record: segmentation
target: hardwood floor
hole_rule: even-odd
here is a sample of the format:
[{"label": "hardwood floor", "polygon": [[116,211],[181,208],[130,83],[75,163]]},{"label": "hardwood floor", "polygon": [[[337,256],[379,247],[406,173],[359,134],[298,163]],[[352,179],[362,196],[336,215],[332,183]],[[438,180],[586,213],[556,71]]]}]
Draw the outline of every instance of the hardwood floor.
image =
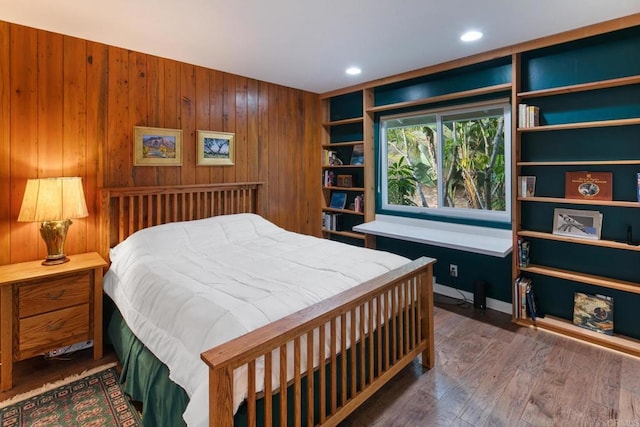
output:
[{"label": "hardwood floor", "polygon": [[640,426],[640,359],[603,349],[547,332],[518,327],[512,324],[510,316],[490,310],[485,311],[474,309],[470,303],[463,306],[451,305],[452,300],[436,295],[435,325],[436,365],[431,371],[425,371],[417,361],[408,367],[342,423],[343,427],[354,426]]},{"label": "hardwood floor", "polygon": [[[412,364],[342,423],[342,427],[373,426],[608,426],[624,427],[640,426],[640,359],[596,347],[549,333],[515,326],[508,315],[490,310],[476,310],[469,304],[459,306],[438,295],[435,312],[436,366],[430,371],[425,371],[417,361]],[[115,353],[107,346],[104,359],[94,362],[90,349],[75,353],[70,361],[36,358],[16,363],[14,375],[15,385],[13,389],[0,394],[0,401],[42,385],[116,360]]]}]

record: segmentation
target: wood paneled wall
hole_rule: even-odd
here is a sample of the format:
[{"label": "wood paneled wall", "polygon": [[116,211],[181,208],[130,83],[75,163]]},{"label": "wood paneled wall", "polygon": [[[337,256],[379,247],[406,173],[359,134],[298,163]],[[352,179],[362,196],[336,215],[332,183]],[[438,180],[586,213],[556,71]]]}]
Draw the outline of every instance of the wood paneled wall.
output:
[{"label": "wood paneled wall", "polygon": [[[38,231],[39,224],[17,223],[17,219],[27,178],[61,176],[82,176],[90,214],[88,218],[73,220],[65,246],[68,255],[96,249],[97,189],[103,186],[216,183],[240,181],[261,181],[265,183],[261,196],[261,211],[266,218],[289,230],[320,236],[319,199],[320,153],[319,146],[321,110],[318,95],[239,76],[124,49],[0,21],[0,264],[44,258],[46,250]],[[133,167],[133,129],[136,125],[183,129],[183,167]],[[196,167],[196,129],[235,132],[236,155],[234,167]]]}]

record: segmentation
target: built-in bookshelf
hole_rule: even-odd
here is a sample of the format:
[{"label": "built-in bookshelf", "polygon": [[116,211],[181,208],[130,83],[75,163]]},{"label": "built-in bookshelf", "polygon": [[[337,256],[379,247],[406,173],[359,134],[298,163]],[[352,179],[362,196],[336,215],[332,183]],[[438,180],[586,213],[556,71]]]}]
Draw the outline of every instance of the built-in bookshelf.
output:
[{"label": "built-in bookshelf", "polygon": [[[546,329],[624,352],[640,356],[640,342],[632,332],[638,330],[633,307],[639,302],[640,280],[630,266],[637,264],[640,248],[625,233],[632,228],[640,235],[640,204],[637,196],[636,173],[640,171],[640,150],[637,143],[640,132],[640,106],[628,100],[640,94],[640,60],[630,60],[621,53],[640,43],[640,31],[636,28],[583,40],[514,55],[515,66],[514,115],[519,113],[518,104],[536,105],[539,109],[539,121],[535,127],[517,127],[513,134],[514,176],[536,176],[536,195],[525,197],[514,195],[513,214],[514,248],[519,239],[530,243],[529,255],[532,264],[521,266],[516,255],[513,263],[514,301],[520,301],[521,295],[514,281],[519,277],[531,278],[539,313],[534,319],[514,307],[514,321],[519,324]],[[608,335],[575,325],[572,318],[573,306],[572,295],[577,292],[613,297],[614,334]],[[602,236],[595,240],[554,234],[552,230],[552,212],[556,207],[603,212]],[[613,178],[613,200],[572,199],[564,197],[564,174],[569,171],[611,171]],[[571,58],[575,67],[566,68],[566,58]],[[586,64],[607,64],[595,70]],[[514,117],[514,124],[523,123]]]},{"label": "built-in bookshelf", "polygon": [[[363,223],[365,219],[364,199],[365,187],[365,169],[368,158],[357,164],[352,164],[353,151],[365,146],[364,135],[364,116],[363,91],[356,92],[325,101],[326,115],[328,120],[323,122],[323,141],[321,145],[322,152],[322,210],[323,224],[322,231],[324,237],[363,246],[365,241],[365,234],[352,231],[353,226]],[[339,209],[331,206],[331,200],[335,193],[346,193],[346,199],[345,208]],[[341,176],[346,177],[349,184],[345,185],[337,178]]]}]

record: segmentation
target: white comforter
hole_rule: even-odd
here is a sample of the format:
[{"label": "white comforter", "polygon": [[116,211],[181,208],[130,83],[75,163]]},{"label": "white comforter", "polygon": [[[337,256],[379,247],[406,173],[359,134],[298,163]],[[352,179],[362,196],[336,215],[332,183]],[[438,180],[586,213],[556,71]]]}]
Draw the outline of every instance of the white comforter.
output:
[{"label": "white comforter", "polygon": [[[171,379],[184,388],[190,397],[190,402],[183,417],[189,426],[208,426],[208,370],[200,358],[201,352],[255,329],[409,262],[406,258],[395,255],[289,232],[254,214],[237,214],[187,222],[165,224],[139,231],[111,250],[111,266],[104,279],[104,291],[113,299],[131,330],[169,368]],[[235,410],[246,396],[246,390],[236,386],[234,398]]]}]

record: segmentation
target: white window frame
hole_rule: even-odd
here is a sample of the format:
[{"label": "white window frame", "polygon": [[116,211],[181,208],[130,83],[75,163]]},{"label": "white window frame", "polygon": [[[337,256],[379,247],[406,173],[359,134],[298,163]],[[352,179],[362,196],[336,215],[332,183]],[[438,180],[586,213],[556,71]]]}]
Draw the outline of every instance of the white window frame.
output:
[{"label": "white window frame", "polygon": [[[378,190],[381,195],[381,210],[402,213],[423,214],[453,218],[459,218],[506,223],[511,223],[511,106],[507,98],[469,104],[459,105],[443,108],[424,110],[408,113],[385,116],[380,117],[379,123],[379,171]],[[442,117],[487,109],[502,109],[504,116],[504,139],[505,175],[505,211],[499,211],[451,207],[444,207],[444,193],[441,188],[443,175],[442,170],[443,165],[442,158]],[[387,132],[386,121],[402,118],[409,118],[426,115],[436,115],[437,138],[438,184],[438,207],[429,207],[394,205],[388,203],[388,145],[386,139]]]}]

